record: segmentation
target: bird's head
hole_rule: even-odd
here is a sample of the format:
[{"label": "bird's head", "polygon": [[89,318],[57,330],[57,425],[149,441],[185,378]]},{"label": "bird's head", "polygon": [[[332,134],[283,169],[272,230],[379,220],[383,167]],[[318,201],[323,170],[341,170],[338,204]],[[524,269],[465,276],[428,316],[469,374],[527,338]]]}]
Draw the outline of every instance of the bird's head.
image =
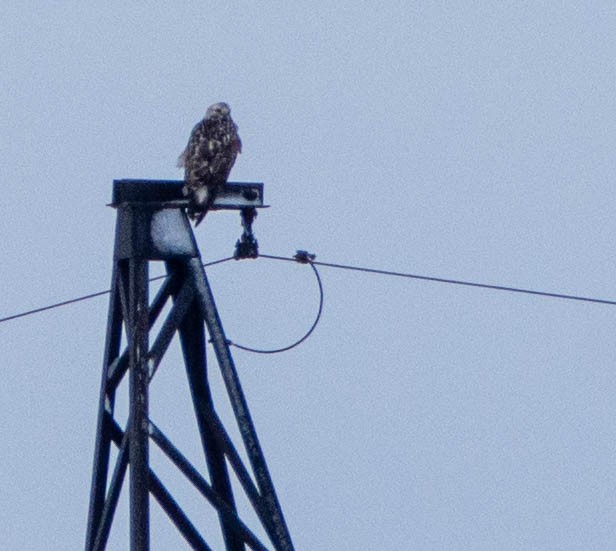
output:
[{"label": "bird's head", "polygon": [[230,116],[230,108],[228,104],[224,102],[219,102],[209,106],[206,112],[205,119],[218,119]]}]

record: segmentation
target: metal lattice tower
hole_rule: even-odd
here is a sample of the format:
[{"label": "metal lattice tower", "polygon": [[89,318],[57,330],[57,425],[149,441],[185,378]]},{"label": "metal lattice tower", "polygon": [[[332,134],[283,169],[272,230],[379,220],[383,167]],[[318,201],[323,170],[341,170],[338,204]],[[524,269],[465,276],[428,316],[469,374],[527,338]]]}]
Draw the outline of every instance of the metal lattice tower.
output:
[{"label": "metal lattice tower", "polygon": [[[118,210],[112,280],[98,417],[85,551],[105,549],[124,480],[129,471],[130,547],[131,551],[148,551],[150,543],[149,509],[151,493],[193,549],[210,550],[210,546],[151,468],[149,460],[149,444],[154,443],[188,479],[217,513],[226,551],[263,550],[268,549],[239,517],[229,474],[233,472],[269,539],[273,550],[293,550],[293,544],[261,449],[193,233],[183,208],[186,204],[181,195],[181,181],[116,180],[113,191],[113,205]],[[149,384],[171,342],[177,334],[180,341],[195,414],[209,476],[203,476],[149,418]],[[245,229],[236,249],[244,256],[254,256],[257,247],[249,228],[256,209],[263,205],[263,184],[228,184],[217,197],[214,208],[241,210]],[[249,466],[243,462],[215,408],[206,370],[206,332],[212,344],[248,459]],[[123,428],[114,416],[116,390],[126,375],[129,381],[129,416]],[[150,302],[148,276],[150,261],[165,262],[167,275],[156,295]],[[153,327],[168,302],[172,305],[157,334],[153,335]],[[111,460],[112,444],[118,447],[114,466]]]}]

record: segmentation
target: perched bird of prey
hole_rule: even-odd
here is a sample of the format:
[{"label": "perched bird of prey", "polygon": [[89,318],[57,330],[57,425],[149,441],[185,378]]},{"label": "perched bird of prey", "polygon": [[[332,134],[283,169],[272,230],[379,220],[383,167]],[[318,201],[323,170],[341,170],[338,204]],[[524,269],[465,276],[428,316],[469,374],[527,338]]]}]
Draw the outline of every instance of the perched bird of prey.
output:
[{"label": "perched bird of prey", "polygon": [[188,213],[191,219],[195,220],[195,227],[202,221],[213,202],[218,192],[227,181],[229,174],[242,147],[242,143],[237,131],[238,127],[231,118],[229,105],[223,102],[219,102],[208,107],[204,118],[194,126],[185,150],[178,159],[178,166],[185,169],[185,184],[183,188],[183,194],[189,198],[191,203],[188,209]]}]

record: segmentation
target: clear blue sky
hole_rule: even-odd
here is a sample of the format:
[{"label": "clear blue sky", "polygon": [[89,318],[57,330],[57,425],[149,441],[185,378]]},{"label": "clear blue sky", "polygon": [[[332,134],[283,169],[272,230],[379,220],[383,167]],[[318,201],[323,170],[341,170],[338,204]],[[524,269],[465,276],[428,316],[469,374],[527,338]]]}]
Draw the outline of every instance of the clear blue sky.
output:
[{"label": "clear blue sky", "polygon": [[[245,148],[231,175],[235,181],[264,181],[269,208],[254,226],[263,253],[286,255],[308,248],[320,260],[615,299],[616,8],[612,2],[505,3],[483,2],[216,2],[37,2],[23,1],[0,8],[0,176],[3,183],[1,284],[4,290],[0,317],[109,287],[115,214],[108,206],[113,178],[180,179],[175,163],[193,125],[213,101],[229,102]],[[323,269],[326,300],[322,323],[304,346],[273,358],[235,352],[235,360],[297,550],[429,550],[610,549],[616,539],[615,308]],[[80,549],[84,540],[107,303],[101,298],[0,325],[2,368],[0,431],[0,549]],[[316,287],[307,267],[263,260],[213,267],[209,272],[229,338],[254,346],[281,346],[298,337],[311,322],[317,303]],[[152,416],[198,465],[202,465],[178,352],[174,349],[152,384]],[[197,229],[198,240],[207,261],[230,255],[241,228],[236,214],[218,213]],[[206,531],[215,520],[188,486],[154,456],[163,477]],[[154,504],[152,550],[182,549],[182,539]],[[127,549],[127,507],[122,500],[109,549]]]}]

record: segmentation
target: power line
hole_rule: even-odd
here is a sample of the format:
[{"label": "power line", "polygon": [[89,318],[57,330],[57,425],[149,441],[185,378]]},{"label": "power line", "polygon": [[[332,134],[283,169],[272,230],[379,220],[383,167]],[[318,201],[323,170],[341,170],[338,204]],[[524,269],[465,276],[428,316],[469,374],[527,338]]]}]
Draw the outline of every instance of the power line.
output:
[{"label": "power line", "polygon": [[[317,261],[313,260],[312,263],[319,266],[342,269],[381,275],[414,279],[442,283],[482,288],[503,291],[527,294],[546,297],[611,305],[616,305],[616,301],[590,297],[542,291],[498,285],[461,280],[444,278],[385,270],[347,265]],[[297,261],[292,257],[288,257],[260,254],[261,257],[275,260],[290,261]]]},{"label": "power line", "polygon": [[[406,278],[440,283],[473,287],[538,296],[600,304],[616,306],[616,301],[584,296],[550,292],[492,284],[470,281],[429,276],[402,272],[319,261],[312,259],[308,262],[313,265],[385,276]],[[106,290],[78,297],[61,302],[7,316],[0,319],[1,323],[86,300],[108,294],[111,290]],[[295,257],[288,257],[264,254],[260,254],[259,257],[273,260],[295,262],[299,260]],[[234,256],[203,264],[207,267],[232,260]],[[162,279],[168,276],[164,275],[149,279],[153,281]]]},{"label": "power line", "polygon": [[[0,323],[1,323],[49,310],[87,300],[108,294],[112,291],[108,288],[107,290],[96,292],[57,303],[22,312],[1,318],[0,319]],[[204,264],[205,267],[211,266],[232,260],[235,257],[229,257]],[[150,282],[166,278],[167,274],[161,276],[157,276],[149,279]]]}]

